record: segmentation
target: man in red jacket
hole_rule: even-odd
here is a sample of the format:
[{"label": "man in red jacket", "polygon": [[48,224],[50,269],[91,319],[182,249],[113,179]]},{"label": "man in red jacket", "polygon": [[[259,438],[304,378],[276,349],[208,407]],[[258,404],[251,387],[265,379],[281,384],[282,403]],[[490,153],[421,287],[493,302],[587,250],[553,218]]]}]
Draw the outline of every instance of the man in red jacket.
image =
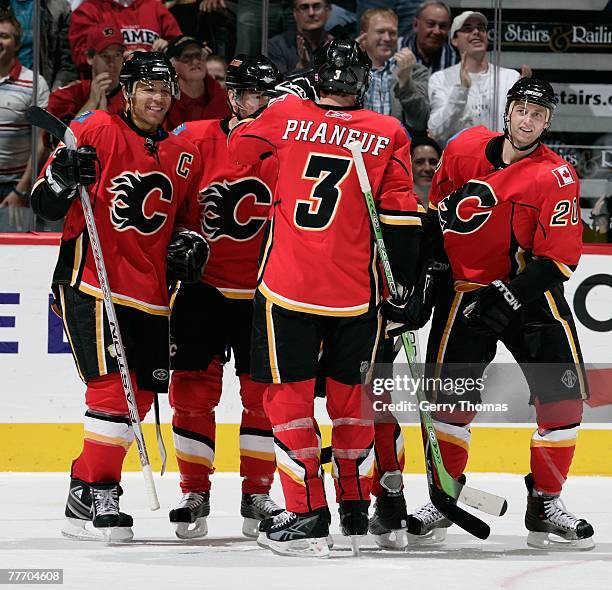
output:
[{"label": "man in red jacket", "polygon": [[92,67],[92,79],[75,81],[52,92],[49,99],[48,111],[67,123],[87,111],[96,110],[103,110],[115,114],[123,113],[125,103],[119,82],[119,76],[123,62],[125,47],[122,34],[118,29],[102,25],[91,30],[87,42],[87,63]]},{"label": "man in red jacket", "polygon": [[207,72],[206,59],[210,50],[204,47],[200,41],[193,37],[182,35],[172,40],[168,46],[166,53],[177,73],[180,90],[180,96],[173,104],[166,121],[166,129],[171,130],[181,124],[189,121],[226,118],[231,114],[228,101],[227,91]]},{"label": "man in red jacket", "polygon": [[88,36],[92,27],[97,27],[101,22],[122,32],[126,49],[131,52],[137,50],[164,52],[168,44],[168,40],[182,33],[175,19],[162,3],[157,0],[95,0],[86,0],[73,12],[68,36],[71,48],[73,61],[82,73],[89,73],[86,55]]}]

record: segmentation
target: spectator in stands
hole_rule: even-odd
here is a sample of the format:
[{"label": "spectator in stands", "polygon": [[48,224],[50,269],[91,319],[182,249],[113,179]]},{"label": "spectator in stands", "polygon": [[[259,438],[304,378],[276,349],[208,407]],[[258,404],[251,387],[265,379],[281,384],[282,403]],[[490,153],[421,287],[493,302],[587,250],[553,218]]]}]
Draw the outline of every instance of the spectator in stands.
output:
[{"label": "spectator in stands", "polygon": [[268,47],[268,55],[283,75],[297,71],[308,70],[311,66],[312,58],[317,49],[333,37],[326,32],[325,27],[331,12],[331,5],[330,0],[293,0],[293,13],[296,24],[296,30],[290,30],[271,38]]},{"label": "spectator in stands", "polygon": [[[40,12],[41,16],[40,33],[40,71],[50,88],[55,89],[68,83],[78,77],[76,69],[72,61],[67,37],[71,14],[71,9],[67,0],[40,0]],[[33,69],[33,48],[32,29],[34,5],[34,0],[0,0],[0,10],[11,10],[22,27],[22,41],[18,56],[21,64],[28,69]]]},{"label": "spectator in stands", "polygon": [[121,31],[127,51],[141,50],[148,51],[163,51],[167,48],[169,40],[182,34],[175,19],[159,0],[85,0],[73,13],[69,30],[69,39],[72,51],[72,58],[80,71],[89,75],[90,70],[87,63],[87,38],[92,28],[102,24]]},{"label": "spectator in stands", "polygon": [[[517,71],[490,64],[487,57],[487,48],[488,42],[487,31],[488,21],[481,12],[465,11],[453,20],[450,31],[451,44],[458,50],[461,59],[460,63],[432,74],[429,83],[429,96],[431,111],[429,122],[429,129],[432,136],[443,145],[455,134],[463,129],[482,124],[492,130],[502,130],[506,96],[509,89],[520,77]],[[495,91],[494,82],[496,73],[499,83],[497,104],[494,99]],[[530,71],[524,66],[525,72],[530,75]]]},{"label": "spectator in stands", "polygon": [[48,110],[57,117],[67,123],[77,116],[89,110],[103,110],[118,114],[124,111],[124,97],[119,84],[119,75],[123,62],[123,55],[125,47],[121,33],[116,29],[102,25],[92,29],[88,37],[87,46],[87,61],[92,70],[92,80],[80,80],[52,92],[50,96]]},{"label": "spectator in stands", "polygon": [[368,10],[374,8],[387,8],[394,11],[398,18],[398,31],[400,36],[405,36],[409,34],[416,11],[419,4],[422,0],[357,0],[356,4],[357,22],[360,23],[364,13]]},{"label": "spectator in stands", "polygon": [[196,38],[182,35],[172,40],[169,45],[166,53],[176,70],[179,80],[180,98],[174,102],[168,114],[165,125],[167,129],[172,130],[182,123],[193,120],[212,119],[220,119],[231,115],[226,90],[206,72],[206,59],[209,52]]},{"label": "spectator in stands", "polygon": [[412,32],[401,40],[401,46],[410,48],[418,62],[423,64],[429,68],[430,73],[455,65],[459,60],[458,54],[450,43],[448,38],[451,21],[451,13],[449,8],[445,3],[438,0],[425,0],[417,9],[413,23]]},{"label": "spectator in stands", "polygon": [[396,117],[408,128],[411,133],[425,132],[429,113],[427,89],[428,70],[424,65],[416,63],[415,55],[409,49],[405,48],[397,52],[398,19],[393,10],[386,8],[371,8],[363,14],[361,22],[361,33],[358,39],[372,61],[372,76],[369,88],[364,100],[364,107],[379,113]]},{"label": "spectator in stands", "polygon": [[[31,145],[32,135],[31,128],[25,119],[25,110],[35,104],[44,107],[48,105],[49,91],[48,86],[43,77],[39,75],[37,97],[36,101],[33,94],[33,72],[21,65],[17,56],[21,40],[21,25],[10,11],[2,11],[0,17],[0,120],[3,131],[0,135],[0,232],[15,231],[27,231],[32,221],[31,211],[27,207],[27,199],[31,186]],[[40,141],[39,162],[42,162],[42,143]]]},{"label": "spectator in stands", "polygon": [[218,82],[225,89],[225,83],[227,63],[221,56],[215,55],[209,55],[206,61],[206,66],[208,74]]},{"label": "spectator in stands", "polygon": [[429,192],[433,176],[442,154],[442,149],[434,140],[425,135],[418,135],[412,138],[410,149],[414,184],[414,189],[425,208],[427,208],[429,197]]}]

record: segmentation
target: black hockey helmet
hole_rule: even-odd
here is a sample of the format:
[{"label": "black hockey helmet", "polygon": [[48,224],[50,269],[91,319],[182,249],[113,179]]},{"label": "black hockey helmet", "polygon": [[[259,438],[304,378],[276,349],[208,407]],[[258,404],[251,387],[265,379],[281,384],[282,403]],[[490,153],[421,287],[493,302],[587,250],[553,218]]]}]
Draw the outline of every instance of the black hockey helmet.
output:
[{"label": "black hockey helmet", "polygon": [[345,38],[331,40],[318,50],[314,56],[315,86],[318,92],[323,91],[357,96],[357,104],[362,104],[364,96],[369,86],[371,74],[371,61],[368,55],[361,48],[357,42]]},{"label": "black hockey helmet", "polygon": [[522,77],[510,89],[507,94],[506,111],[507,113],[510,106],[513,101],[527,102],[539,105],[549,109],[552,113],[558,103],[558,100],[551,85],[546,81],[535,78]]},{"label": "black hockey helmet", "polygon": [[[555,108],[558,102],[551,84],[546,81],[535,78],[523,77],[518,80],[510,89],[507,94],[504,118],[504,134],[512,144],[514,148],[520,151],[524,151],[529,149],[541,141],[542,136],[546,133]],[[509,128],[509,114],[512,103],[517,101],[520,102],[526,102],[543,106],[549,110],[548,124],[538,139],[526,146],[520,148],[514,144]]]},{"label": "black hockey helmet", "polygon": [[282,76],[276,66],[270,59],[263,55],[249,56],[245,54],[238,54],[229,64],[226,71],[225,85],[228,89],[237,90],[244,90],[267,91],[273,90],[276,85],[282,82]]},{"label": "black hockey helmet", "polygon": [[179,89],[178,80],[175,69],[168,59],[164,54],[157,52],[134,51],[126,60],[123,65],[119,76],[119,80],[129,96],[133,95],[134,83],[145,80],[161,80],[166,81],[170,85],[172,96],[175,99],[179,97]]}]

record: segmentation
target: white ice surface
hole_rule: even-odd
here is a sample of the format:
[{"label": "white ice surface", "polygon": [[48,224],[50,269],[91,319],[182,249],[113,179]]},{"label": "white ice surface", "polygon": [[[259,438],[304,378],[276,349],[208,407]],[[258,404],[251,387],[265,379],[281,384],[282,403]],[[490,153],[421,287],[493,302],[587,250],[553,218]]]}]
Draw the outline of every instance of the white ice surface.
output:
[{"label": "white ice surface", "polygon": [[[590,521],[595,529],[596,548],[587,552],[544,552],[526,547],[524,525],[525,492],[521,476],[476,473],[468,477],[471,485],[505,496],[509,502],[509,512],[501,519],[483,515],[493,529],[489,540],[479,541],[453,526],[443,548],[414,550],[398,553],[377,550],[370,536],[366,538],[360,559],[351,557],[348,541],[339,534],[335,503],[331,503],[333,517],[332,530],[336,545],[329,560],[320,560],[280,557],[258,547],[256,543],[241,536],[240,481],[236,474],[214,474],[208,538],[187,542],[176,540],[166,514],[180,497],[176,474],[155,477],[162,509],[154,513],[147,510],[141,474],[125,474],[121,508],[135,517],[135,540],[129,544],[117,546],[67,540],[59,534],[69,479],[65,474],[0,474],[0,568],[64,568],[64,588],[90,590],[180,589],[251,590],[333,589],[370,590],[491,590],[495,589],[608,590],[612,587],[612,478],[572,477],[565,486],[564,499],[569,509]],[[410,508],[414,508],[426,499],[424,476],[406,476],[406,492]],[[272,494],[281,501],[280,488],[276,483]]]}]

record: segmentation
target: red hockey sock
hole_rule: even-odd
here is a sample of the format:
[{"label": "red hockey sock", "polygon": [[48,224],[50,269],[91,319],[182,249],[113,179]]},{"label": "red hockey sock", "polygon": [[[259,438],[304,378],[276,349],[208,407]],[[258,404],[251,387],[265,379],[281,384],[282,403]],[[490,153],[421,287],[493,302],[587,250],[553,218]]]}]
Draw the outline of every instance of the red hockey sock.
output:
[{"label": "red hockey sock", "polygon": [[538,491],[550,494],[559,494],[566,480],[574,454],[579,424],[582,417],[582,400],[567,400],[546,404],[542,404],[536,399],[535,405],[537,414],[538,430],[534,432],[531,442],[531,469],[534,479],[534,488]]},{"label": "red hockey sock", "polygon": [[395,420],[394,415],[385,416],[385,422],[377,421],[381,418],[378,415],[375,424],[375,457],[376,459],[372,491],[373,496],[379,496],[382,490],[380,483],[380,476],[386,472],[398,471],[403,472],[405,461],[404,444],[404,440],[401,428]]},{"label": "red hockey sock", "polygon": [[253,382],[249,375],[239,375],[241,387],[240,391],[243,407],[240,429],[240,474],[243,478],[242,487],[242,492],[248,494],[268,494],[273,481],[274,473],[276,467],[272,429],[263,407],[263,398],[268,384]]},{"label": "red hockey sock", "polygon": [[434,420],[434,426],[436,433],[445,468],[452,477],[456,479],[464,473],[468,458],[471,435],[468,423],[464,426],[459,426]]},{"label": "red hockey sock", "polygon": [[209,491],[211,486],[209,476],[214,472],[215,444],[215,409],[221,397],[223,368],[219,359],[215,357],[211,362],[206,371],[192,371],[174,370],[170,386],[170,404],[173,409],[172,425],[174,446],[180,473],[180,485],[183,492],[196,492]]},{"label": "red hockey sock", "polygon": [[[84,440],[82,452],[72,463],[71,476],[87,482],[120,482],[122,467],[125,456],[134,437],[130,424],[125,396],[119,373],[112,373],[92,380],[87,384],[86,398],[87,410],[84,423]],[[135,396],[140,418],[143,419],[153,403],[153,393],[149,391],[141,391],[135,388]],[[136,383],[135,376],[132,374],[132,383]]]},{"label": "red hockey sock", "polygon": [[315,379],[305,381],[268,385],[264,398],[264,407],[273,429],[276,459],[284,494],[287,510],[299,513],[309,512],[327,505],[320,466],[320,440],[317,435],[314,419],[314,389]]},{"label": "red hockey sock", "polygon": [[327,409],[332,422],[332,472],[335,483],[337,501],[348,500],[369,500],[370,496],[374,466],[374,427],[372,406],[366,401],[361,385],[349,385],[327,378]]}]

